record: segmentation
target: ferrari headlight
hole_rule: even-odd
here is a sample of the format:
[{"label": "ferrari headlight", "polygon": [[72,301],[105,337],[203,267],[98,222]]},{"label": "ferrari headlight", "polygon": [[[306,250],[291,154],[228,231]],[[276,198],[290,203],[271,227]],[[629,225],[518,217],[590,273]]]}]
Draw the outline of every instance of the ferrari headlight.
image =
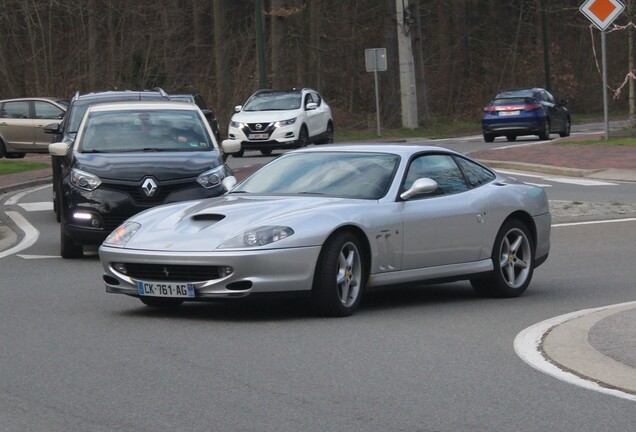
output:
[{"label": "ferrari headlight", "polygon": [[225,176],[225,169],[223,165],[222,165],[211,170],[206,171],[198,176],[197,181],[200,185],[207,189],[214,187],[219,185]]},{"label": "ferrari headlight", "polygon": [[248,248],[264,246],[281,240],[294,234],[294,231],[290,227],[278,226],[264,226],[250,230],[238,235],[222,244],[220,248]]},{"label": "ferrari headlight", "polygon": [[83,190],[92,191],[101,185],[101,180],[96,176],[90,173],[75,168],[71,170],[70,180],[71,184]]},{"label": "ferrari headlight", "polygon": [[127,243],[135,234],[141,227],[141,226],[138,222],[125,222],[117,228],[104,240],[103,244],[108,246],[119,247],[124,247]]},{"label": "ferrari headlight", "polygon": [[276,127],[280,127],[287,126],[294,124],[296,122],[296,118],[293,118],[289,119],[276,122],[275,125]]}]

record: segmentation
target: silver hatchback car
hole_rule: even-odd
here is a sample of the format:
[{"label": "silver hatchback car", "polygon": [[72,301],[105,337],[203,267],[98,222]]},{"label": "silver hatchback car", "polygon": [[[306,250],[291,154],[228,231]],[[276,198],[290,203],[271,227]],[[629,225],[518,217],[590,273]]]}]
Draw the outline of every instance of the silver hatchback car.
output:
[{"label": "silver hatchback car", "polygon": [[48,97],[27,98],[0,100],[0,157],[15,158],[21,158],[27,153],[48,153],[48,146],[51,142],[51,136],[44,133],[45,126],[62,121],[68,106],[68,101],[60,98]]}]

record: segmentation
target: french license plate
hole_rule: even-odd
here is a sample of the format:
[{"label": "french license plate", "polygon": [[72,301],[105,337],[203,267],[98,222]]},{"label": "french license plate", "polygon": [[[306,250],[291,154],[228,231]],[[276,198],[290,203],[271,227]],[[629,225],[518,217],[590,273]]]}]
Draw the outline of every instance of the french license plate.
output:
[{"label": "french license plate", "polygon": [[501,116],[516,116],[520,114],[520,111],[518,110],[514,110],[516,111],[500,111],[499,114]]},{"label": "french license plate", "polygon": [[267,139],[269,138],[269,134],[265,133],[258,133],[254,134],[249,134],[248,137],[250,139]]},{"label": "french license plate", "polygon": [[137,281],[138,294],[141,296],[163,297],[182,298],[193,298],[195,297],[193,284],[189,283],[171,282],[161,282]]}]

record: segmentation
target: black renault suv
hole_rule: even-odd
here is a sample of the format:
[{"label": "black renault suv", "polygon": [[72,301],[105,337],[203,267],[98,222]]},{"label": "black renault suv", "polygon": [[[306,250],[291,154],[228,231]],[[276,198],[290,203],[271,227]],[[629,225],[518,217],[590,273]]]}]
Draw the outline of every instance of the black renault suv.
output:
[{"label": "black renault suv", "polygon": [[[84,94],[76,93],[70,102],[66,113],[61,123],[48,125],[44,129],[46,133],[55,135],[52,142],[63,142],[72,147],[74,141],[81,122],[88,108],[93,105],[105,103],[131,101],[170,100],[168,94],[160,88],[150,90],[124,90],[93,92]],[[60,176],[64,166],[64,158],[55,156],[52,156],[53,200],[53,206],[57,221],[60,222],[59,199],[58,186],[60,182]]]},{"label": "black renault suv", "polygon": [[64,159],[57,185],[57,197],[61,219],[61,254],[63,258],[75,258],[83,255],[83,245],[98,245],[118,226],[134,214],[157,205],[180,201],[201,199],[222,195],[230,186],[223,180],[233,181],[232,172],[223,162],[223,145],[227,146],[228,153],[241,149],[239,141],[227,141],[221,144],[216,143],[211,129],[200,109],[193,104],[176,102],[150,101],[101,104],[89,107],[79,127],[72,146],[64,142],[51,144],[48,149],[52,155]]}]

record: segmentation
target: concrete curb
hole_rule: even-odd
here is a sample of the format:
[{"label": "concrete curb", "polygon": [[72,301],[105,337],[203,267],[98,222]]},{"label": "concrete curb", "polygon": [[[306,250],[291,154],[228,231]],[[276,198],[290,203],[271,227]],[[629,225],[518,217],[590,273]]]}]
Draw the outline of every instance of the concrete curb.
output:
[{"label": "concrete curb", "polygon": [[618,313],[636,308],[634,301],[627,304],[623,304],[591,311],[584,315],[566,321],[550,329],[545,335],[542,341],[541,348],[545,355],[549,360],[563,369],[585,379],[595,382],[603,387],[615,389],[631,394],[636,395],[636,369],[620,362],[600,352],[589,343],[589,335],[591,328],[604,319]]}]

